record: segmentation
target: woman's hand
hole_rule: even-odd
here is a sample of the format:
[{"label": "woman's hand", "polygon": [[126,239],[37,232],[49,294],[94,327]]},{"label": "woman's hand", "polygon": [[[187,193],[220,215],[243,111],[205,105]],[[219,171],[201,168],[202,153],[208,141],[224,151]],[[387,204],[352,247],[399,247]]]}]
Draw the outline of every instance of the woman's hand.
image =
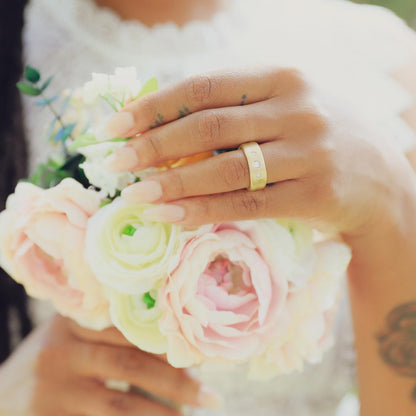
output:
[{"label": "woman's hand", "polygon": [[317,227],[330,227],[348,234],[364,233],[379,221],[399,221],[403,202],[407,193],[415,188],[411,169],[405,158],[383,141],[381,132],[359,120],[359,116],[317,89],[294,69],[273,69],[268,71],[220,73],[195,77],[148,95],[128,105],[107,122],[103,129],[103,139],[121,135],[127,137],[141,133],[108,159],[108,168],[116,171],[139,170],[171,160],[211,150],[235,148],[244,142],[256,141],[261,145],[267,169],[269,186],[263,190],[252,192],[246,190],[249,183],[249,169],[243,151],[236,150],[157,174],[126,189],[122,196],[132,202],[164,203],[144,212],[149,219],[188,224],[196,224],[266,217],[294,217],[307,220]]},{"label": "woman's hand", "polygon": [[[133,346],[115,329],[109,329],[99,332],[83,329],[68,319],[58,316],[44,327],[37,330],[23,345],[21,352],[17,351],[0,375],[6,377],[10,377],[17,372],[25,374],[24,380],[31,380],[24,391],[22,383],[15,383],[14,389],[5,379],[4,396],[0,390],[0,411],[5,406],[10,416],[14,416],[15,405],[11,403],[4,403],[7,399],[6,394],[15,401],[17,396],[20,402],[30,402],[31,410],[16,414],[35,416],[71,416],[75,415],[90,416],[137,416],[173,416],[182,414],[178,410],[181,405],[214,407],[219,405],[218,396],[207,389],[185,371],[171,367],[163,358],[145,353]],[[149,394],[141,395],[132,390],[125,392],[107,388],[105,383],[110,380],[125,382]],[[20,403],[18,409],[28,407]]]}]

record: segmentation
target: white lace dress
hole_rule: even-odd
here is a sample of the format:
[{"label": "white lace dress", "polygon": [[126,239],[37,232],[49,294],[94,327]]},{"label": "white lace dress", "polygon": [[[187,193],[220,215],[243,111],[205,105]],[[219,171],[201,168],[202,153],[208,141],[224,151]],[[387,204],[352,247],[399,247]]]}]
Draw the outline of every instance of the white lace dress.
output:
[{"label": "white lace dress", "polygon": [[[416,52],[416,41],[411,31],[398,19],[384,9],[368,6],[357,6],[341,0],[235,0],[227,11],[218,14],[208,22],[191,22],[180,28],[172,24],[157,25],[150,29],[135,21],[122,21],[110,10],[99,8],[90,0],[33,0],[26,13],[25,54],[27,63],[40,68],[45,75],[55,74],[54,87],[58,91],[66,88],[81,85],[89,78],[91,72],[112,72],[115,66],[136,66],[144,81],[155,75],[162,86],[196,73],[213,69],[270,64],[298,66],[342,99],[354,104],[355,108],[384,129],[399,148],[404,151],[410,148],[415,140],[413,133],[398,115],[410,105],[410,96],[387,73],[400,66]],[[333,416],[342,414],[339,405],[345,394],[353,389],[355,385],[353,339],[346,295],[340,311],[335,331],[335,345],[320,364],[306,367],[304,373],[280,377],[270,383],[248,382],[241,367],[231,372],[220,371],[203,373],[202,377],[225,396],[227,406],[221,412],[195,411],[191,415],[208,416]],[[48,151],[42,137],[49,115],[34,108],[26,101],[27,129],[30,139],[31,167],[45,159]],[[355,416],[358,410],[348,409],[346,415]]]}]

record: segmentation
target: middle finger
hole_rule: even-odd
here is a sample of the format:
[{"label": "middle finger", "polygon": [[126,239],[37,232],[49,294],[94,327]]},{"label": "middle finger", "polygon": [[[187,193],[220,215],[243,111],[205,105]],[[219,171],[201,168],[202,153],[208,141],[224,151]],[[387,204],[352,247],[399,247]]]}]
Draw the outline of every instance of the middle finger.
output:
[{"label": "middle finger", "polygon": [[241,107],[232,107],[202,111],[163,126],[156,130],[151,130],[132,140],[125,146],[106,160],[107,167],[113,171],[136,171],[161,164],[163,162],[218,149],[224,149],[238,146],[242,143],[255,140],[260,143],[278,138],[285,133],[288,123],[294,122],[293,118],[299,118],[302,114],[292,113],[283,102],[274,99]]}]

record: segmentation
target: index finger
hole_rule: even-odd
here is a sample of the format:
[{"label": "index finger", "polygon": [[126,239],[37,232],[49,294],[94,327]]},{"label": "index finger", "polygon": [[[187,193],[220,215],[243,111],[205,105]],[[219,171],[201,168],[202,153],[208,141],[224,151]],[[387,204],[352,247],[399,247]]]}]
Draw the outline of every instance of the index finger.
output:
[{"label": "index finger", "polygon": [[194,76],[162,89],[146,95],[126,105],[120,112],[115,114],[101,127],[98,139],[102,141],[117,137],[129,137],[157,127],[193,113],[207,109],[244,105],[263,101],[275,96],[282,96],[302,85],[302,81],[296,70],[288,69],[273,69],[263,70],[218,72],[202,75]]}]

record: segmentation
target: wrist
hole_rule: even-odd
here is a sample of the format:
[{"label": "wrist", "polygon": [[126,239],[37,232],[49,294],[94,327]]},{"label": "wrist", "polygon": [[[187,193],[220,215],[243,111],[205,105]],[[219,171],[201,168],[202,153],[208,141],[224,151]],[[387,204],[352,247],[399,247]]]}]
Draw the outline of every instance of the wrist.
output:
[{"label": "wrist", "polygon": [[416,177],[413,172],[402,180],[396,190],[394,197],[386,200],[382,210],[374,216],[367,226],[354,233],[342,233],[343,240],[351,247],[353,253],[353,261],[362,265],[366,264],[370,265],[374,262],[380,264],[390,261],[392,257],[397,258],[416,257],[411,253],[416,253]]}]

